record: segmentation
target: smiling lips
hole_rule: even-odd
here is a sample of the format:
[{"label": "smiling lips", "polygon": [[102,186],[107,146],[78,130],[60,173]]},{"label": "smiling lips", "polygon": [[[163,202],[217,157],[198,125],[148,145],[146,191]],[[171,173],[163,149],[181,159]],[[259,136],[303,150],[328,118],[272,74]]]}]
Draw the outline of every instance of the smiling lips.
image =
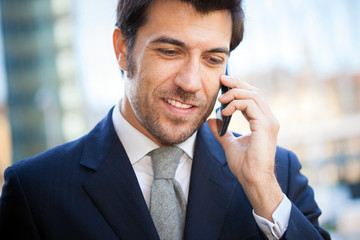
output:
[{"label": "smiling lips", "polygon": [[181,103],[175,100],[171,99],[164,99],[167,103],[177,108],[184,109],[189,109],[193,107],[193,105],[192,105]]}]

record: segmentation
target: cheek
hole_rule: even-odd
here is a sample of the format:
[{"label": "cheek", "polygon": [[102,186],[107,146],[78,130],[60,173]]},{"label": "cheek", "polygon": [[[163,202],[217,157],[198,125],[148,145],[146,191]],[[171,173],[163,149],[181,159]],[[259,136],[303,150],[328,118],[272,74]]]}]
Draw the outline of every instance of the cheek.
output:
[{"label": "cheek", "polygon": [[148,57],[143,59],[145,60],[140,64],[144,67],[139,71],[140,77],[144,79],[145,84],[149,87],[154,87],[162,85],[168,80],[172,78],[176,73],[178,66],[176,63],[172,62],[168,62],[162,61],[158,59],[155,57],[149,58],[151,57]]},{"label": "cheek", "polygon": [[212,74],[219,77],[215,77],[209,78],[211,77],[204,78],[207,80],[203,81],[203,88],[206,95],[208,99],[212,99],[217,96],[220,88],[220,78],[221,74]]}]

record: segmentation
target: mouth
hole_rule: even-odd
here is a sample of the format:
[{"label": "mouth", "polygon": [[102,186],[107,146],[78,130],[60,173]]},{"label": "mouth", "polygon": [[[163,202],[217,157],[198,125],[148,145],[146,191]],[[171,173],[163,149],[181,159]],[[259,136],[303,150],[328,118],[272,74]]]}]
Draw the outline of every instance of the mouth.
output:
[{"label": "mouth", "polygon": [[172,99],[165,99],[163,100],[172,106],[180,109],[189,109],[195,106],[183,103],[180,102]]}]

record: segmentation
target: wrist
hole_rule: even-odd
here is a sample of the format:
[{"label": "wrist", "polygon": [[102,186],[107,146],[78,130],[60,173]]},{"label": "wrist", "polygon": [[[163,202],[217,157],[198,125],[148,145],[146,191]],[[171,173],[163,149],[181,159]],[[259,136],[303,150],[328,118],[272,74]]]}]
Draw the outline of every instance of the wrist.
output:
[{"label": "wrist", "polygon": [[272,215],[277,208],[280,204],[283,199],[283,193],[276,179],[276,182],[267,182],[261,185],[259,184],[248,186],[245,190],[247,196],[256,214],[272,222],[273,222]]}]

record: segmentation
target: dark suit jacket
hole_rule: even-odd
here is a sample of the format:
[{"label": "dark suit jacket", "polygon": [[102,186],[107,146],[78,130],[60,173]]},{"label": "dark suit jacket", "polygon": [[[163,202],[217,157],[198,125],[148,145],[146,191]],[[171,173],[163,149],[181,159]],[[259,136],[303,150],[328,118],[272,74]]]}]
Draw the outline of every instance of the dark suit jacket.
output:
[{"label": "dark suit jacket", "polygon": [[[99,123],[89,134],[77,140],[52,149],[32,158],[17,162],[5,171],[5,183],[0,203],[0,238],[21,240],[26,239],[99,239],[103,240],[120,239],[159,239],[134,172],[126,153],[114,130],[110,111],[106,118]],[[199,130],[197,138],[191,176],[186,218],[185,239],[265,239],[252,214],[252,208],[240,184],[229,170],[222,147],[213,136],[206,122]],[[278,147],[276,157],[276,172],[283,191],[293,203],[289,226],[283,239],[316,239],[329,238],[328,234],[318,226],[318,218],[321,212],[314,200],[313,191],[308,185],[306,178],[299,173],[300,165],[294,154]]]}]

